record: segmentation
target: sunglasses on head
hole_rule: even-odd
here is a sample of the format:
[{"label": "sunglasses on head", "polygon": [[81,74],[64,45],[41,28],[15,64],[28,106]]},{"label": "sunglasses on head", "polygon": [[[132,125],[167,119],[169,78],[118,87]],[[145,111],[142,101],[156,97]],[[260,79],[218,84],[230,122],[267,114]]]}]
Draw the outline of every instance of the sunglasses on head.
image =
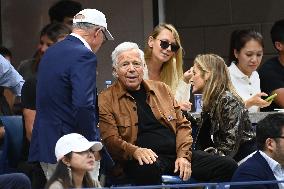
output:
[{"label": "sunglasses on head", "polygon": [[160,47],[163,49],[167,49],[170,45],[171,47],[171,51],[173,52],[177,52],[179,50],[180,46],[176,44],[169,43],[168,41],[158,39],[160,40]]}]

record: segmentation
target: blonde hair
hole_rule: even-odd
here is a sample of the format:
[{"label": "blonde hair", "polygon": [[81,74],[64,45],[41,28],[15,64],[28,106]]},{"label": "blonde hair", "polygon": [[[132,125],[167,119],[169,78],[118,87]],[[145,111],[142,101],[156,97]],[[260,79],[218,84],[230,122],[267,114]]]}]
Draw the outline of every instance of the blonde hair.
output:
[{"label": "blonde hair", "polygon": [[202,96],[203,104],[203,111],[208,111],[218,99],[221,95],[225,93],[225,91],[229,91],[230,92],[240,100],[242,101],[238,94],[237,93],[231,82],[229,73],[226,65],[224,60],[220,56],[213,54],[206,54],[202,55],[198,55],[195,59],[194,64],[201,72],[201,76],[204,80],[207,73],[208,77],[206,81],[205,80],[205,85],[203,91],[203,98]]},{"label": "blonde hair", "polygon": [[[182,48],[179,35],[177,31],[174,27],[174,26],[170,24],[163,23],[156,26],[150,36],[152,36],[155,40],[162,30],[166,29],[172,32],[176,42],[180,47],[176,53],[166,62],[164,62],[161,69],[161,73],[160,75],[161,81],[169,85],[173,93],[175,94],[177,86],[180,80],[183,79],[183,65],[182,52]],[[151,59],[152,55],[152,47],[151,49],[146,41],[145,49],[144,50],[146,63]]]}]

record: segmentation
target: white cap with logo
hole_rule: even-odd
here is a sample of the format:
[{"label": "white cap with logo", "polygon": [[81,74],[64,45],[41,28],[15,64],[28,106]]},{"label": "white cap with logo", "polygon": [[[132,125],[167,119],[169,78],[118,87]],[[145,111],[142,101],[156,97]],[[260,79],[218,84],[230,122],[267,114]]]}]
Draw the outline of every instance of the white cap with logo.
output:
[{"label": "white cap with logo", "polygon": [[106,29],[105,33],[107,40],[114,40],[114,39],[111,34],[107,29],[107,24],[105,15],[101,12],[95,9],[84,9],[75,15],[73,19],[73,23],[88,23],[93,24],[95,25],[104,27]]},{"label": "white cap with logo", "polygon": [[93,151],[99,151],[101,150],[103,146],[101,142],[95,141],[90,142],[83,136],[77,133],[73,133],[62,136],[57,142],[55,148],[55,155],[57,159],[57,161],[61,160],[65,155],[71,152],[82,152],[92,148]]}]

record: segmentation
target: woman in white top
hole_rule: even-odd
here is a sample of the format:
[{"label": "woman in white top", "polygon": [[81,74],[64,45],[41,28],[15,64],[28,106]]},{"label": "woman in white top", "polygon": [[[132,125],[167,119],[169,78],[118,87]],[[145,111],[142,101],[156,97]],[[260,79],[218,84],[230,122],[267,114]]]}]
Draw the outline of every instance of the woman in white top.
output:
[{"label": "woman in white top", "polygon": [[182,51],[183,51],[178,33],[174,26],[170,24],[160,24],[155,27],[152,33],[151,33],[145,46],[145,58],[147,66],[144,72],[144,79],[148,79],[160,81],[166,83],[171,89],[180,105],[183,110],[190,110],[192,104],[189,102],[190,94],[190,81],[192,74],[191,69],[183,73],[183,68]]},{"label": "woman in white top", "polygon": [[264,107],[269,106],[271,102],[267,102],[260,97],[268,95],[265,93],[261,92],[259,75],[256,71],[261,62],[263,54],[263,40],[262,36],[259,32],[252,30],[236,30],[231,34],[230,54],[228,64],[229,62],[229,71],[231,78],[232,83],[240,97],[244,100],[245,106],[251,112],[258,112],[260,107]]}]

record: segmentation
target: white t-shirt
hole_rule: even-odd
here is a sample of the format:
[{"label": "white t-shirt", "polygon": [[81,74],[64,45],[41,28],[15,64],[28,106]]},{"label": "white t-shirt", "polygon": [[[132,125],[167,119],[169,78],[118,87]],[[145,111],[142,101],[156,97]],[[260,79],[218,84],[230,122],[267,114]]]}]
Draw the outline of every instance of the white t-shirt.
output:
[{"label": "white t-shirt", "polygon": [[[260,82],[259,75],[256,71],[253,72],[250,77],[249,77],[242,72],[235,64],[233,61],[232,63],[228,68],[233,86],[234,86],[239,96],[245,101],[250,98],[256,94],[261,92],[260,86]],[[250,113],[251,112],[259,112],[259,107],[257,106],[253,106],[248,109]]]}]

